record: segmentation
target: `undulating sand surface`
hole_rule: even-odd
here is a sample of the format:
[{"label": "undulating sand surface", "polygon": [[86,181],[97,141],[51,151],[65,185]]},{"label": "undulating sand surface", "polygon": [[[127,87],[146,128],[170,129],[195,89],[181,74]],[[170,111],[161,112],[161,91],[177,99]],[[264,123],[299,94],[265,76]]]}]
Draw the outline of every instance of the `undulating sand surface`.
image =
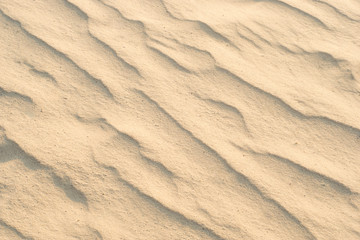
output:
[{"label": "undulating sand surface", "polygon": [[360,238],[360,0],[0,0],[0,239],[69,240],[75,239],[184,240],[272,240],[283,239],[354,240]]}]

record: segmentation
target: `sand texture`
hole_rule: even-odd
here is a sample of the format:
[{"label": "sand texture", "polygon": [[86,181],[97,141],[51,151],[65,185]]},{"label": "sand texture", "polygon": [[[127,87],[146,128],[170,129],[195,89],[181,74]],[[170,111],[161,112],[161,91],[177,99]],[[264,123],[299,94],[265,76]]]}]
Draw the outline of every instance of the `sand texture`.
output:
[{"label": "sand texture", "polygon": [[298,240],[302,239],[333,240],[360,240],[360,0],[0,0],[0,240],[30,239],[35,240],[208,240]]}]

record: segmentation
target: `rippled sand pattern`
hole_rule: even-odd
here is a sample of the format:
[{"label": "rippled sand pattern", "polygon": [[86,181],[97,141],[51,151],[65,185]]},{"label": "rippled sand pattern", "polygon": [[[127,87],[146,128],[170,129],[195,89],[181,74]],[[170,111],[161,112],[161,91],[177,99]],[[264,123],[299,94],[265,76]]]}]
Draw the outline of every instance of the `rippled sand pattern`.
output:
[{"label": "rippled sand pattern", "polygon": [[360,240],[360,2],[356,0],[59,0],[0,0],[0,239],[69,240],[75,239],[184,240],[208,239],[225,240],[296,240],[300,239],[337,240]]}]

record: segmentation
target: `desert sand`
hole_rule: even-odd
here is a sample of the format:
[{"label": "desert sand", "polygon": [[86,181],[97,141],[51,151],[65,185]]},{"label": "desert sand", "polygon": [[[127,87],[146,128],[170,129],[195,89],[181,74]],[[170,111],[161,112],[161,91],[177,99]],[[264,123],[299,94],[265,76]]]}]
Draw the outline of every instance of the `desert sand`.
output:
[{"label": "desert sand", "polygon": [[360,238],[360,0],[55,0],[0,0],[0,239],[67,240],[79,239],[180,240],[212,239],[217,240],[298,240],[303,239],[334,240],[354,240]]}]

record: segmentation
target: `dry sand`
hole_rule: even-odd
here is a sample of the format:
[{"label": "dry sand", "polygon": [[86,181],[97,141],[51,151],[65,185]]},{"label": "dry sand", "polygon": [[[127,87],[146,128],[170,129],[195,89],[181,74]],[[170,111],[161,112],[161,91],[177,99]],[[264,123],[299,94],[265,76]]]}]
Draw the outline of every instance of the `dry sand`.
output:
[{"label": "dry sand", "polygon": [[360,239],[360,0],[57,0],[0,0],[0,240],[28,239],[41,240],[103,239],[156,240],[167,239],[264,240],[291,239],[348,240]]}]

